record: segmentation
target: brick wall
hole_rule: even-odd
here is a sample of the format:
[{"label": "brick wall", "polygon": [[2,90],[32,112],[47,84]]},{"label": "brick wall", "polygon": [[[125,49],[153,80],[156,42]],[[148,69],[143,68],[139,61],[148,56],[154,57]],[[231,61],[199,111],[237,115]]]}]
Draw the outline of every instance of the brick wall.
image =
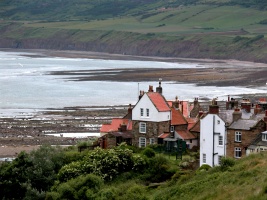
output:
[{"label": "brick wall", "polygon": [[[264,129],[265,125],[264,122],[260,121],[257,125],[257,126],[250,130],[238,130],[228,129],[227,132],[227,139],[226,152],[226,156],[234,158],[234,151],[235,147],[237,147],[241,148],[242,156],[243,158],[246,154],[246,152],[245,148],[249,146],[257,137],[265,128]],[[241,140],[241,142],[235,142],[235,132],[238,131],[242,133]]]}]

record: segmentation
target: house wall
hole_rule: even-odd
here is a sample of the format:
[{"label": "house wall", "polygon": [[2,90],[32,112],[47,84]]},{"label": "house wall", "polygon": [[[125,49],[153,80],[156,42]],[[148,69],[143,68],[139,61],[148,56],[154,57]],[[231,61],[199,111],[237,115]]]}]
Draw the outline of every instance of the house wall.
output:
[{"label": "house wall", "polygon": [[194,148],[193,147],[198,145],[198,143],[197,139],[194,139],[190,140],[185,140],[186,142],[187,147],[190,149]]},{"label": "house wall", "polygon": [[[156,122],[160,122],[164,121],[171,120],[171,111],[159,112],[158,111],[151,101],[147,95],[148,94],[144,94],[143,96],[133,109],[132,112],[132,120]],[[143,108],[144,110],[144,116],[141,117],[140,112],[140,108]],[[146,111],[147,107],[149,110],[149,117],[146,117]]]},{"label": "house wall", "polygon": [[[165,132],[169,132],[170,121],[159,122],[155,122],[139,121],[133,120],[133,126],[132,130],[133,136],[133,145],[138,146],[139,146],[139,137],[145,137],[147,145],[149,144],[149,140],[150,138],[154,138],[156,144],[157,144],[158,138],[159,135]],[[145,122],[146,124],[146,133],[139,133],[139,123],[141,122]]]},{"label": "house wall", "polygon": [[[259,134],[265,130],[264,126],[265,126],[264,122],[259,122],[257,126],[254,128],[250,130],[232,129],[228,129],[227,134],[227,148],[226,153],[227,157],[231,157],[233,158],[235,157],[234,152],[235,147],[240,147],[241,149],[242,154],[241,158],[242,157],[246,155],[246,148],[256,139]],[[237,131],[241,132],[241,142],[235,142],[235,132]]]},{"label": "house wall", "polygon": [[[208,114],[207,116],[200,120],[200,166],[204,164],[207,164],[211,166],[219,165],[219,156],[224,156],[225,154],[225,145],[224,145],[226,140],[225,135],[226,137],[225,130],[225,124],[224,122],[218,115],[214,114]],[[219,136],[223,136],[223,145],[219,145]],[[203,162],[203,154],[206,154],[206,162]],[[217,122],[219,121],[220,123]]]}]

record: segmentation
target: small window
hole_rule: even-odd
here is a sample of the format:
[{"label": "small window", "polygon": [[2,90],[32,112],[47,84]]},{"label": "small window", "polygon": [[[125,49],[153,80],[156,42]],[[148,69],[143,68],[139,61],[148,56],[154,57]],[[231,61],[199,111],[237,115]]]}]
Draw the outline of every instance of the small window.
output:
[{"label": "small window", "polygon": [[142,133],[146,133],[146,123],[142,122],[140,122],[139,127],[139,132]]},{"label": "small window", "polygon": [[149,117],[149,109],[146,109],[146,116]]},{"label": "small window", "polygon": [[192,143],[192,139],[190,139],[190,143]]},{"label": "small window", "polygon": [[140,108],[140,116],[144,116],[144,109],[142,108]]},{"label": "small window", "polygon": [[242,153],[241,148],[237,147],[235,147],[234,152],[235,159],[236,158],[240,158]]},{"label": "small window", "polygon": [[150,140],[150,144],[155,144],[155,139],[153,138],[148,139]]},{"label": "small window", "polygon": [[262,135],[262,141],[267,141],[267,134],[265,133],[263,134]]},{"label": "small window", "polygon": [[217,120],[217,124],[220,124],[220,120]]},{"label": "small window", "polygon": [[223,157],[224,156],[220,156],[219,154],[218,159],[218,164],[221,165],[221,161]]},{"label": "small window", "polygon": [[219,138],[217,139],[219,139],[218,143],[220,144],[218,145],[223,145],[223,136],[219,136]]},{"label": "small window", "polygon": [[170,132],[174,132],[174,126],[171,126],[170,128]]},{"label": "small window", "polygon": [[140,148],[145,147],[146,147],[146,138],[144,137],[140,137],[139,140],[139,146]]},{"label": "small window", "polygon": [[242,136],[241,132],[236,131],[235,134],[235,142],[241,142],[241,136]]},{"label": "small window", "polygon": [[203,154],[203,163],[206,163],[206,154]]}]

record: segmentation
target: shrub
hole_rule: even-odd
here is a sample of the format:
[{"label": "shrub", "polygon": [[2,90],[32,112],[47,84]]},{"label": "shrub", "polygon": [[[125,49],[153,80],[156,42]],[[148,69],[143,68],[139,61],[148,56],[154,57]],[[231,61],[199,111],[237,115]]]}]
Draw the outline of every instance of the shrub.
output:
[{"label": "shrub", "polygon": [[222,158],[221,161],[221,165],[220,166],[222,170],[226,170],[235,165],[235,160],[231,158]]},{"label": "shrub", "polygon": [[152,148],[146,147],[142,152],[142,154],[149,158],[155,157],[156,153],[155,152]]}]

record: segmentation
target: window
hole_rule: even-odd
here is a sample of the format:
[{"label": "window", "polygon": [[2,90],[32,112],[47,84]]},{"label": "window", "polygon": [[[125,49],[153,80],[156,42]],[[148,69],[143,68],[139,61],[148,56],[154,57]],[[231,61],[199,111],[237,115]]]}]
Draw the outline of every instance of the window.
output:
[{"label": "window", "polygon": [[217,124],[220,124],[220,120],[217,120]]},{"label": "window", "polygon": [[174,126],[171,126],[170,128],[170,132],[174,132]]},{"label": "window", "polygon": [[234,157],[236,158],[240,158],[242,153],[241,150],[241,148],[237,147],[235,147],[234,152]]},{"label": "window", "polygon": [[218,140],[219,138],[219,145],[223,145],[223,136],[219,136]]},{"label": "window", "polygon": [[144,116],[144,109],[142,108],[140,108],[140,116]]},{"label": "window", "polygon": [[146,116],[149,117],[149,109],[146,109]]},{"label": "window", "polygon": [[146,147],[146,138],[144,137],[140,137],[139,140],[139,147]]},{"label": "window", "polygon": [[153,138],[148,139],[150,140],[150,144],[154,144],[155,143],[155,139]]},{"label": "window", "polygon": [[220,156],[219,154],[218,159],[218,164],[221,165],[221,161],[223,157],[224,156]]},{"label": "window", "polygon": [[146,123],[142,122],[140,122],[139,127],[139,132],[142,133],[146,133]]},{"label": "window", "polygon": [[235,142],[241,142],[241,132],[236,131],[235,134]]},{"label": "window", "polygon": [[265,133],[263,133],[262,136],[262,141],[267,141],[267,134]]},{"label": "window", "polygon": [[203,154],[203,163],[206,163],[206,154]]}]

